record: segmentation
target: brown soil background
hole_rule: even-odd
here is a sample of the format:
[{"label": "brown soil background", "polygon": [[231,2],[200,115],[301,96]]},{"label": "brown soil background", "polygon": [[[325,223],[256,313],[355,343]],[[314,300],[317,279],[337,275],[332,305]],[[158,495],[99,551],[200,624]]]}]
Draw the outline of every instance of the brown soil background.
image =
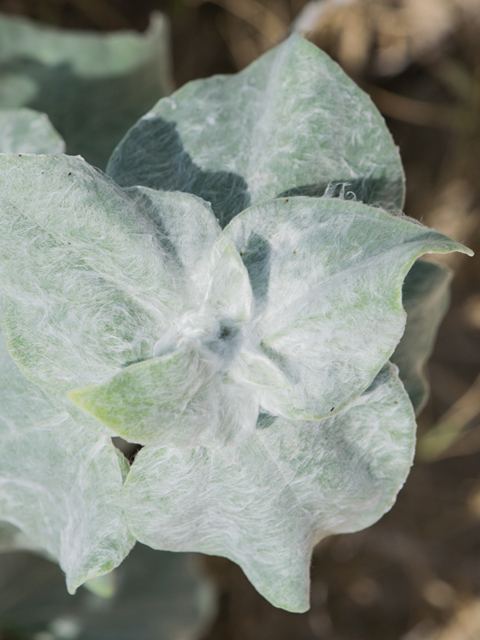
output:
[{"label": "brown soil background", "polygon": [[[220,587],[219,615],[204,640],[479,640],[480,632],[480,259],[454,255],[446,260],[456,273],[452,289],[452,306],[442,326],[429,367],[431,397],[419,420],[419,437],[425,448],[439,440],[423,438],[442,423],[453,441],[434,457],[419,456],[394,508],[379,523],[364,532],[327,539],[315,549],[312,570],[312,608],[302,615],[277,610],[256,593],[237,566],[222,558],[205,558],[205,565]],[[407,177],[406,213],[480,251],[480,0],[359,0],[341,4],[330,2],[331,7],[312,23],[311,39],[333,56],[371,96],[384,116],[401,151]],[[171,18],[174,73],[177,87],[194,78],[238,71],[284,37],[306,0],[68,0],[0,0],[0,11],[24,15],[67,28],[110,30],[129,28],[144,30],[151,10],[163,11]]]}]

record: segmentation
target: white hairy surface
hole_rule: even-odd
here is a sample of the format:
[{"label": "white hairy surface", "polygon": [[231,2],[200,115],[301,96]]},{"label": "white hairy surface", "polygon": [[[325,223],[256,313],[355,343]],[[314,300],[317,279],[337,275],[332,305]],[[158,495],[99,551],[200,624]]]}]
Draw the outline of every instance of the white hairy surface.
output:
[{"label": "white hairy surface", "polygon": [[57,154],[65,152],[65,143],[50,122],[46,114],[23,108],[25,109],[5,109],[0,111],[0,153],[14,153]]},{"label": "white hairy surface", "polygon": [[152,355],[154,345],[189,303],[196,279],[206,268],[208,250],[220,231],[208,206],[192,196],[161,194],[145,189],[124,191],[79,158],[21,155],[0,157],[0,288],[7,297],[3,321],[10,349],[25,374],[48,393],[63,401],[65,392],[73,387],[109,379],[123,365]]},{"label": "white hairy surface", "polygon": [[404,176],[398,152],[381,116],[371,101],[326,54],[295,34],[238,74],[190,82],[169,97],[163,99],[129,131],[112,156],[107,171],[121,186],[141,185],[164,190],[179,190],[195,194],[212,203],[213,209],[223,227],[236,214],[251,205],[287,194],[321,196],[333,185],[343,184],[359,201],[401,209],[404,197]]},{"label": "white hairy surface", "polygon": [[35,545],[57,560],[66,574],[68,587],[71,593],[87,579],[108,572],[120,563],[129,551],[134,541],[127,528],[121,504],[121,492],[127,464],[107,437],[98,437],[71,419],[67,413],[22,374],[9,354],[3,335],[0,335],[0,519],[18,527]]},{"label": "white hairy surface", "polygon": [[235,217],[213,243],[209,264],[198,269],[205,279],[197,282],[197,294],[185,299],[185,309],[157,341],[151,358],[123,369],[105,382],[69,391],[70,400],[129,441],[179,447],[199,446],[222,447],[240,441],[255,429],[259,407],[272,414],[294,419],[321,419],[337,413],[367,388],[394,350],[404,330],[406,316],[401,301],[403,281],[415,258],[428,251],[446,252],[464,249],[457,243],[418,224],[359,203],[341,200],[298,197],[276,200],[249,209]]},{"label": "white hairy surface", "polygon": [[402,283],[417,256],[429,251],[446,252],[463,249],[456,243],[405,218],[394,217],[380,210],[354,202],[328,199],[290,198],[276,200],[249,209],[235,217],[222,233],[212,252],[212,264],[228,244],[232,244],[241,255],[247,267],[255,299],[255,311],[251,319],[250,330],[263,353],[274,362],[290,382],[290,386],[267,386],[261,392],[260,405],[271,413],[297,419],[320,419],[340,410],[367,387],[392,353],[404,331],[406,315],[402,306]]},{"label": "white hairy surface", "polygon": [[138,454],[125,484],[125,505],[131,530],[139,540],[155,548],[179,551],[195,551],[228,557],[240,565],[257,590],[275,605],[293,611],[305,611],[308,607],[310,557],[313,545],[326,535],[360,529],[373,523],[390,507],[409,470],[413,455],[415,420],[410,402],[392,367],[387,367],[379,376],[375,384],[340,414],[322,421],[309,422],[278,419],[264,429],[259,428],[239,446],[215,450],[201,447],[184,450],[147,446]]}]

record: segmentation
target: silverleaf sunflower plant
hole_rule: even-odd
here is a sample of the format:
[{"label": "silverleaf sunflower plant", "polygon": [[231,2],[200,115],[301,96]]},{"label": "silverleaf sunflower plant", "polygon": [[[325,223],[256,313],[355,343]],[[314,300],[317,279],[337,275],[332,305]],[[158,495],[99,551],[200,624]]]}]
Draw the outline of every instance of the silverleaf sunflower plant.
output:
[{"label": "silverleaf sunflower plant", "polygon": [[[357,531],[374,523],[392,505],[412,463],[416,415],[428,392],[422,370],[448,299],[449,272],[435,264],[416,260],[425,253],[471,252],[462,245],[403,216],[404,178],[398,153],[382,119],[370,101],[326,55],[296,34],[238,74],[192,82],[158,103],[123,137],[103,174],[80,157],[61,155],[55,135],[45,155],[9,154],[0,155],[0,283],[3,329],[0,345],[0,518],[59,561],[71,593],[87,579],[107,573],[119,564],[138,540],[156,549],[223,555],[239,564],[258,591],[274,605],[300,613],[309,607],[309,566],[313,545],[329,534]],[[115,435],[142,446],[131,465],[111,441]]]}]

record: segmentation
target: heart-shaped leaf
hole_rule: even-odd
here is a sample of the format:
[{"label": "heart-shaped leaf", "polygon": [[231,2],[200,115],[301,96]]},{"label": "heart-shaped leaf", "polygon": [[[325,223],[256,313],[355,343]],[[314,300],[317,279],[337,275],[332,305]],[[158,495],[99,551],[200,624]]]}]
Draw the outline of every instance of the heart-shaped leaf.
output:
[{"label": "heart-shaped leaf", "polygon": [[319,422],[293,421],[278,418],[266,428],[257,430],[244,442],[236,446],[216,450],[199,447],[185,450],[147,446],[138,453],[125,485],[125,504],[130,528],[139,540],[155,548],[179,551],[190,550],[228,557],[240,565],[257,590],[275,605],[293,611],[305,611],[308,607],[310,555],[314,544],[327,535],[358,530],[375,522],[391,505],[408,472],[413,456],[415,420],[409,399],[391,367],[387,365],[370,389],[356,399],[342,413]]},{"label": "heart-shaped leaf", "polygon": [[142,185],[163,190],[180,190],[195,194],[212,203],[213,210],[223,226],[247,206],[287,194],[321,196],[326,192],[353,192],[359,201],[402,208],[404,176],[398,152],[381,116],[370,100],[327,55],[295,33],[288,40],[259,59],[238,75],[214,77],[189,83],[168,98],[162,100],[130,130],[111,158],[107,171],[121,186]]},{"label": "heart-shaped leaf", "polygon": [[368,386],[398,344],[405,328],[405,312],[402,306],[402,285],[405,277],[416,258],[426,252],[470,251],[461,245],[414,222],[359,203],[334,199],[306,198],[289,198],[275,200],[249,209],[236,216],[224,230],[214,246],[211,261],[215,264],[227,245],[233,245],[245,261],[255,298],[255,314],[252,324],[264,353],[281,369],[291,383],[291,387],[263,389],[259,403],[269,412],[296,419],[320,419],[340,410]]}]

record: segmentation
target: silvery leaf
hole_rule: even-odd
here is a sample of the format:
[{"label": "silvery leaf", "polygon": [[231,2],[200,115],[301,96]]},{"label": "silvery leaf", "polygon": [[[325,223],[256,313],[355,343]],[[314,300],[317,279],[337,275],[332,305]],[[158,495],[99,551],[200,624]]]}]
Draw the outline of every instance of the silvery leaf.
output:
[{"label": "silvery leaf", "polygon": [[467,249],[440,234],[409,221],[359,203],[320,198],[288,198],[250,208],[232,220],[215,242],[210,258],[211,277],[206,288],[205,301],[182,314],[156,345],[153,359],[127,367],[105,382],[69,391],[70,400],[128,440],[144,444],[186,447],[199,445],[219,447],[231,444],[254,430],[259,406],[272,414],[294,419],[321,419],[338,412],[368,387],[396,346],[405,328],[405,312],[402,306],[402,283],[415,258],[428,251],[446,252]]},{"label": "silvery leaf", "polygon": [[87,579],[109,571],[121,562],[132,546],[133,540],[127,528],[121,505],[121,489],[127,469],[126,461],[113,446],[109,438],[96,436],[70,418],[68,414],[22,374],[9,354],[3,335],[0,335],[0,482],[0,519],[18,528],[35,544],[57,560],[66,574],[68,587],[71,593]]},{"label": "silvery leaf", "polygon": [[63,140],[54,128],[46,115],[27,109],[12,109],[10,110],[0,110],[0,153],[11,153],[58,154],[65,152],[65,144]]},{"label": "silvery leaf", "polygon": [[322,196],[325,192],[352,192],[358,200],[396,208],[402,208],[404,176],[398,152],[381,116],[370,100],[325,53],[295,33],[282,44],[260,58],[242,72],[231,76],[218,76],[188,83],[170,97],[163,99],[129,131],[112,156],[107,171],[121,186],[142,185],[161,190],[179,190],[195,194],[212,203],[213,210],[223,226],[238,213],[249,206],[284,195]]},{"label": "silvery leaf", "polygon": [[268,428],[259,428],[244,442],[236,446],[216,450],[200,447],[182,450],[149,446],[139,451],[125,485],[125,506],[131,530],[138,539],[154,548],[178,551],[191,550],[228,557],[240,565],[257,590],[276,606],[300,612],[308,608],[310,555],[314,544],[329,534],[355,531],[373,523],[390,507],[409,470],[413,455],[415,420],[410,402],[392,367],[387,365],[369,389],[350,404],[342,413],[322,421],[291,421],[280,418],[270,419]]},{"label": "silvery leaf", "polygon": [[[164,194],[144,189],[124,190],[80,159],[61,156],[1,156],[0,164],[0,289],[7,297],[3,322],[10,351],[26,375],[50,394],[63,398],[66,391],[74,387],[101,382],[112,377],[123,365],[152,356],[155,344],[185,307],[192,303],[193,271],[206,269],[209,248],[220,231],[211,211],[197,198],[184,194]],[[190,253],[191,237],[197,237],[197,250]]]},{"label": "silvery leaf", "polygon": [[68,397],[77,406],[107,425],[126,440],[143,444],[165,444],[178,447],[188,447],[199,445],[218,447],[230,444],[254,429],[258,411],[258,397],[233,381],[226,373],[220,372],[214,362],[194,349],[185,348],[127,367],[104,384],[76,389],[69,392]]},{"label": "silvery leaf", "polygon": [[438,327],[449,305],[449,286],[452,275],[450,270],[435,263],[419,260],[413,266],[406,278],[403,287],[402,303],[407,313],[407,322],[405,332],[391,359],[399,368],[399,375],[417,413],[421,410],[427,399],[429,390],[428,383],[423,370],[432,350]]},{"label": "silvery leaf", "polygon": [[406,315],[402,305],[402,287],[404,279],[416,258],[427,252],[470,251],[454,241],[409,219],[393,216],[383,211],[359,203],[335,199],[305,198],[285,198],[253,207],[236,216],[224,230],[214,246],[211,259],[213,265],[229,244],[241,255],[249,274],[255,301],[252,329],[265,355],[276,364],[291,383],[291,387],[263,389],[259,402],[268,412],[296,419],[319,419],[339,411],[367,387],[394,350],[404,331]]}]

